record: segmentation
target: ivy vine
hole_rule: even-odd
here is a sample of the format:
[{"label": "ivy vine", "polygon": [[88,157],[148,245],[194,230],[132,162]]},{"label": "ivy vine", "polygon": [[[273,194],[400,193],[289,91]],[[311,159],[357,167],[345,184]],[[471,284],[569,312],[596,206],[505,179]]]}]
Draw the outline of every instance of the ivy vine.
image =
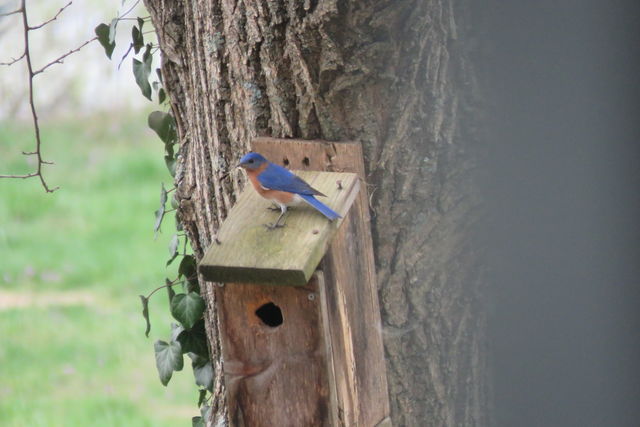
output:
[{"label": "ivy vine", "polygon": [[[149,317],[149,300],[159,290],[166,289],[168,296],[170,313],[176,322],[171,324],[171,335],[168,340],[157,340],[154,344],[155,361],[160,381],[166,387],[174,373],[183,369],[185,353],[190,359],[195,382],[198,389],[197,405],[200,409],[201,415],[192,418],[192,426],[204,426],[209,414],[213,388],[213,369],[209,353],[204,321],[205,302],[200,293],[195,256],[187,251],[188,240],[176,216],[176,230],[169,244],[169,257],[165,265],[170,266],[176,259],[180,258],[177,278],[166,278],[164,284],[151,291],[148,295],[140,295],[142,306],[142,314],[146,323],[145,334],[148,338],[151,328]],[[157,135],[164,145],[164,159],[171,176],[175,177],[177,154],[175,149],[178,141],[175,119],[169,109],[169,100],[163,87],[161,73],[159,68],[152,73],[153,55],[159,51],[157,44],[151,41],[145,42],[145,34],[155,34],[154,30],[143,32],[144,24],[150,21],[150,17],[127,18],[138,2],[136,2],[129,10],[111,20],[109,24],[102,23],[95,27],[95,34],[107,57],[111,60],[116,44],[116,33],[122,29],[122,22],[133,22],[131,26],[131,41],[118,66],[133,52],[132,63],[132,71],[136,82],[143,96],[150,101],[155,97],[159,105],[168,111],[159,110],[151,112],[148,117],[148,125]],[[155,212],[154,233],[158,233],[166,215],[176,211],[177,203],[175,196],[171,197],[171,209],[166,209],[170,194],[175,188],[167,190],[162,182],[160,196],[160,206]],[[181,292],[177,293],[175,287],[181,288]]]}]

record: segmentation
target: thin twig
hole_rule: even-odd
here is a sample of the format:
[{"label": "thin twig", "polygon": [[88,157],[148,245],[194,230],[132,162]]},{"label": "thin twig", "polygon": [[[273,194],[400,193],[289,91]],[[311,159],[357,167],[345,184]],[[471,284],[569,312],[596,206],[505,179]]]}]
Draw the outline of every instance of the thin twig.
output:
[{"label": "thin twig", "polygon": [[32,173],[21,175],[0,175],[0,178],[7,178],[20,179],[24,179],[33,177],[38,176],[38,172],[34,172]]},{"label": "thin twig", "polygon": [[132,6],[124,13],[118,18],[119,20],[124,18],[125,17],[139,4],[140,0],[136,0]]},{"label": "thin twig", "polygon": [[21,5],[19,9],[22,15],[22,19],[24,39],[24,51],[23,56],[26,62],[28,71],[29,95],[29,102],[33,123],[36,142],[35,151],[24,154],[27,155],[35,155],[37,158],[37,167],[35,172],[21,175],[0,175],[0,178],[15,178],[24,179],[34,177],[38,177],[46,192],[50,193],[56,191],[59,187],[50,188],[46,182],[43,175],[43,165],[52,164],[43,159],[41,150],[42,144],[38,119],[34,101],[34,90],[33,83],[34,73],[30,55],[29,34],[30,29],[27,17],[26,0],[21,0]]},{"label": "thin twig", "polygon": [[68,7],[72,4],[72,1],[69,1],[66,5],[59,9],[57,13],[50,19],[37,26],[32,26],[27,29],[31,30],[35,30],[40,28],[44,26],[57,19],[60,14]]},{"label": "thin twig", "polygon": [[4,17],[9,16],[20,13],[22,13],[23,9],[22,8],[18,8],[20,9],[14,10],[15,11],[0,14],[0,17]]},{"label": "thin twig", "polygon": [[70,55],[77,52],[90,43],[97,40],[97,36],[93,38],[86,41],[78,47],[62,55],[56,59],[50,62],[41,68],[37,70],[33,73],[33,76],[37,75],[41,73],[51,66],[55,64],[62,64],[64,59]]},{"label": "thin twig", "polygon": [[147,297],[146,295],[147,300],[151,298],[152,295],[161,289],[174,286],[181,283],[180,279],[179,277],[172,281],[168,281],[163,285],[151,291]]},{"label": "thin twig", "polygon": [[24,58],[27,55],[23,52],[18,58],[12,58],[12,60],[8,62],[4,62],[0,63],[0,66],[10,66]]}]

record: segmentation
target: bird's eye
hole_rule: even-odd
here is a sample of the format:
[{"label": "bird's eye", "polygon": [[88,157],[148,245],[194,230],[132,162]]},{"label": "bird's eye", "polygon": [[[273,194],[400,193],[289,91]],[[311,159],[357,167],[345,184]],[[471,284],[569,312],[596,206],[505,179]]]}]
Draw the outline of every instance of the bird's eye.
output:
[{"label": "bird's eye", "polygon": [[251,159],[247,162],[250,163],[254,163],[254,161],[255,160]]}]

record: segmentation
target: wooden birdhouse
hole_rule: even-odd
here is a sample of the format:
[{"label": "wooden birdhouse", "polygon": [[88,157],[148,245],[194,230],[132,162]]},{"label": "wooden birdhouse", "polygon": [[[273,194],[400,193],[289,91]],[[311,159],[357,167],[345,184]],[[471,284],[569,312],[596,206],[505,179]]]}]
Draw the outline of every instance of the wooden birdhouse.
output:
[{"label": "wooden birdhouse", "polygon": [[331,222],[309,207],[296,207],[287,214],[286,227],[270,230],[263,225],[274,221],[279,214],[268,209],[270,203],[262,198],[248,185],[219,230],[218,242],[209,248],[199,267],[206,280],[223,284],[215,289],[219,303],[220,328],[230,421],[233,426],[390,426],[387,386],[367,196],[361,147],[359,143],[333,143],[318,141],[259,138],[253,142],[253,149],[275,163],[286,166],[328,197],[321,200],[342,215],[341,219]]}]

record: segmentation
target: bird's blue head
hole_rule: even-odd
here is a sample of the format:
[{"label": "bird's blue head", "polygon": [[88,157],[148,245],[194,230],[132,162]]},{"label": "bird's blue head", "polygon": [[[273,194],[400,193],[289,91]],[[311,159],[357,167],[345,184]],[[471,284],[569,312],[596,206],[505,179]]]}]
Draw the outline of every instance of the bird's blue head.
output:
[{"label": "bird's blue head", "polygon": [[260,168],[264,164],[268,162],[267,159],[258,153],[254,152],[251,152],[244,155],[241,159],[238,165],[239,166],[247,170],[254,170]]}]

